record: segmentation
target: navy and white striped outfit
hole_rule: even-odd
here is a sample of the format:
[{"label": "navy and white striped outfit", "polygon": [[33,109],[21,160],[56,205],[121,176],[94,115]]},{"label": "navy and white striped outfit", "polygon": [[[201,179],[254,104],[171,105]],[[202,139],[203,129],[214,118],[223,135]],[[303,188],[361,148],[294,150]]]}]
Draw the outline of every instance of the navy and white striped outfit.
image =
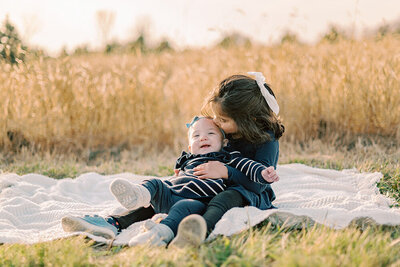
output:
[{"label": "navy and white striped outfit", "polygon": [[219,152],[215,152],[199,155],[183,152],[176,162],[175,168],[180,170],[179,175],[164,181],[175,193],[186,198],[196,199],[201,198],[207,198],[212,197],[225,190],[226,186],[225,179],[200,179],[193,174],[193,169],[197,166],[210,161],[219,161],[239,170],[251,180],[257,182],[263,179],[260,172],[266,168],[261,164],[249,159],[241,157],[240,151],[228,152],[224,150]]},{"label": "navy and white striped outfit", "polygon": [[229,179],[200,179],[193,174],[193,168],[209,161],[219,161],[238,170],[243,175],[249,178],[248,180],[265,183],[261,175],[261,171],[267,167],[252,160],[241,157],[240,151],[229,152],[222,150],[223,151],[197,155],[183,152],[181,156],[176,163],[176,169],[180,169],[178,177],[173,177],[166,179],[148,179],[141,184],[150,192],[151,198],[150,203],[155,213],[168,213],[168,217],[160,222],[171,228],[176,235],[177,228],[181,220],[185,217],[191,214],[202,214],[205,210],[209,201],[217,194],[225,190],[226,187],[225,182]]}]

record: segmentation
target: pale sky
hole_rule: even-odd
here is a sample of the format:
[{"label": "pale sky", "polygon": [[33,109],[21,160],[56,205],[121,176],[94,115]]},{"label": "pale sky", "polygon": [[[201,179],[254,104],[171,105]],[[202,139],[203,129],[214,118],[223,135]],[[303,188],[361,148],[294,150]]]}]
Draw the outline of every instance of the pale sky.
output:
[{"label": "pale sky", "polygon": [[7,13],[12,22],[16,25],[19,32],[30,45],[39,46],[45,49],[51,54],[57,54],[64,45],[68,50],[83,44],[89,44],[91,48],[96,48],[101,41],[96,20],[96,12],[100,10],[107,10],[115,13],[115,22],[110,34],[112,38],[121,41],[128,41],[137,37],[136,29],[138,24],[148,24],[150,39],[156,42],[165,37],[169,39],[176,48],[205,46],[216,42],[229,33],[236,31],[250,37],[255,41],[267,44],[279,40],[283,34],[289,30],[297,34],[301,41],[312,41],[316,40],[327,31],[330,25],[334,24],[340,27],[345,27],[359,36],[366,28],[370,28],[400,20],[400,0],[245,0],[185,0],[70,0],[66,1],[54,0],[0,0],[0,20],[3,21]]}]

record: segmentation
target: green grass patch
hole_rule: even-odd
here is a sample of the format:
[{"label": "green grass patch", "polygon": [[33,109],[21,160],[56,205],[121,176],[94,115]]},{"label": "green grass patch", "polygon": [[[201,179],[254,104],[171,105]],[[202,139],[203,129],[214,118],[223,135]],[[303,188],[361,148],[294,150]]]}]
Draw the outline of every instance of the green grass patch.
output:
[{"label": "green grass patch", "polygon": [[[322,226],[316,226],[301,230],[289,229],[271,225],[267,220],[257,226],[231,237],[220,237],[205,243],[199,248],[172,249],[148,247],[110,247],[99,244],[83,237],[74,237],[30,245],[18,244],[4,244],[0,246],[0,266],[400,266],[400,231],[399,227],[354,224],[345,229],[336,230]],[[362,172],[380,171],[384,176],[378,184],[380,191],[396,200],[394,205],[399,206],[400,171],[399,154],[396,150],[386,150],[379,146],[355,147],[350,150],[343,150],[321,143],[310,143],[307,147],[282,143],[280,164],[299,163],[321,168],[340,169],[355,168]],[[0,167],[3,172],[14,172],[20,175],[31,173],[38,173],[59,179],[67,177],[75,177],[87,172],[92,171],[103,174],[113,174],[123,172],[160,176],[172,175],[176,155],[168,154],[161,156],[140,157],[126,150],[116,157],[97,158],[95,162],[72,156],[26,157],[16,157],[11,161],[2,161]]]},{"label": "green grass patch", "polygon": [[352,226],[343,230],[336,230],[321,226],[298,230],[286,229],[273,226],[269,223],[264,223],[263,227],[253,227],[251,231],[245,231],[231,237],[219,237],[212,241],[204,243],[200,248],[174,249],[158,248],[142,246],[136,247],[115,247],[97,246],[94,242],[82,237],[75,237],[32,245],[12,244],[7,244],[0,246],[0,266],[7,266],[269,266],[273,265],[280,266],[397,266],[400,262],[400,248],[399,229],[378,227],[369,227],[362,229]]}]

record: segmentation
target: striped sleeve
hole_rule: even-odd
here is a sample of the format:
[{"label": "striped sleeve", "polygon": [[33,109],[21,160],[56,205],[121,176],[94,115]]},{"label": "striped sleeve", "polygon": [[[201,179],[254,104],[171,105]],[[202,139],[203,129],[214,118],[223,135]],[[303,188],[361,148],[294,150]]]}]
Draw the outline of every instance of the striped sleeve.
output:
[{"label": "striped sleeve", "polygon": [[264,184],[268,183],[262,176],[262,171],[267,168],[266,167],[260,163],[257,162],[250,159],[246,158],[240,156],[240,152],[234,151],[235,152],[231,152],[232,158],[232,160],[227,163],[225,163],[229,166],[234,168],[238,170],[248,177],[251,181],[262,184]]}]

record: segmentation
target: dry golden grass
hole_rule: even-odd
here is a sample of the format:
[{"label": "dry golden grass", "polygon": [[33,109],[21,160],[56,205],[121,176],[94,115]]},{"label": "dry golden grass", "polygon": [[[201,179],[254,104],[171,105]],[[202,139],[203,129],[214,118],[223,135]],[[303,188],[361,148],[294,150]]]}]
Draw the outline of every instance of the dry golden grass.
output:
[{"label": "dry golden grass", "polygon": [[162,53],[111,55],[94,54],[57,59],[29,61],[26,65],[12,66],[0,62],[0,146],[5,151],[18,150],[19,146],[30,145],[39,150],[83,151],[105,147],[143,147],[147,149],[170,149],[176,151],[186,147],[186,131],[184,124],[194,115],[199,113],[205,97],[222,79],[232,74],[259,71],[263,72],[277,96],[281,109],[281,117],[287,129],[283,139],[293,141],[305,141],[316,138],[341,137],[348,135],[379,135],[400,140],[400,38],[392,35],[379,40],[341,41],[334,43],[322,42],[313,46],[291,43],[270,47],[253,46],[247,47],[214,48]]}]

